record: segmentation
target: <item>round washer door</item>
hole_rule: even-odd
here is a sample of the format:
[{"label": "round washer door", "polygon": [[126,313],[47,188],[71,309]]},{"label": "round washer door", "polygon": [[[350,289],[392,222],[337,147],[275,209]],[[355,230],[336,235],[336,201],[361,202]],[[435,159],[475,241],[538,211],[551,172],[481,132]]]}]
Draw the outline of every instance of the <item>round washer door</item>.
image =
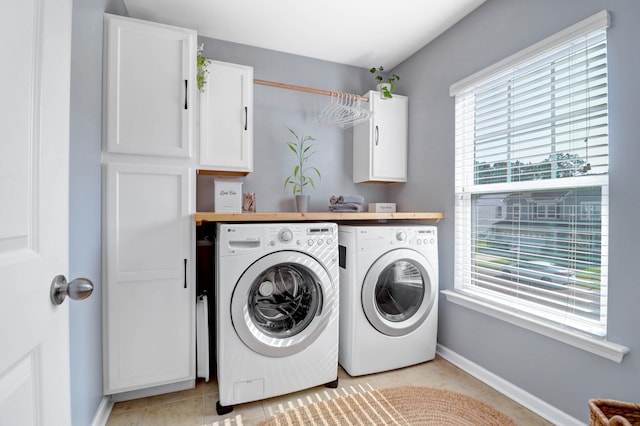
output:
[{"label": "round washer door", "polygon": [[237,282],[231,301],[231,313],[233,325],[238,336],[247,346],[256,352],[267,356],[276,357],[286,356],[302,351],[315,341],[337,314],[337,285],[333,283],[324,267],[315,259],[301,252],[283,251],[269,254],[261,258],[248,267]]},{"label": "round washer door", "polygon": [[410,333],[421,325],[432,309],[437,293],[437,283],[433,267],[425,257],[416,251],[408,249],[396,249],[386,253],[375,261],[366,274],[362,288],[362,304],[365,315],[372,326],[381,333],[391,336],[401,336]]}]

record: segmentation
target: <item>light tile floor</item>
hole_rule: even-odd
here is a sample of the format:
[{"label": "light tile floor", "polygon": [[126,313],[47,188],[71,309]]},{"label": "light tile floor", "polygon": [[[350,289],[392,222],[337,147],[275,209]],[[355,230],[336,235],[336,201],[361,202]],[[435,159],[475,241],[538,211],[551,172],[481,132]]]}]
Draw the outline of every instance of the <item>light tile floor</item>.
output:
[{"label": "light tile floor", "polygon": [[287,407],[297,406],[309,396],[345,394],[373,388],[378,389],[399,386],[424,386],[445,389],[465,394],[483,401],[509,416],[520,426],[552,425],[534,413],[461,370],[438,356],[432,361],[401,369],[359,377],[352,377],[340,368],[338,388],[334,390],[321,386],[290,394],[235,406],[232,412],[224,416],[218,416],[215,409],[218,398],[218,389],[215,381],[206,382],[199,380],[194,389],[135,400],[116,403],[107,422],[107,426],[144,426],[148,425],[187,426],[231,426],[238,425],[251,426]]}]

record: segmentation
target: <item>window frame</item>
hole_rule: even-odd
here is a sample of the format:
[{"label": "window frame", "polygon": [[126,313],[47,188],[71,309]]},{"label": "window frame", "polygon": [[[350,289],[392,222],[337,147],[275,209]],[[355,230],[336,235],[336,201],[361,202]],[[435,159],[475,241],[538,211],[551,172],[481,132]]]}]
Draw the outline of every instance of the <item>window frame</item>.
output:
[{"label": "window frame", "polygon": [[[527,308],[520,306],[520,311],[506,308],[489,294],[471,291],[466,283],[473,272],[455,269],[455,290],[442,290],[447,300],[535,332],[539,333],[620,363],[629,349],[623,346],[607,341],[605,337],[600,337],[533,315],[526,314]],[[608,11],[604,10],[599,13],[501,61],[452,85],[450,89],[451,96],[457,95],[497,74],[508,72],[519,64],[536,57],[556,47],[592,32],[609,27],[610,19]],[[543,190],[557,188],[556,179],[511,183],[488,183],[478,184],[474,181],[476,172],[466,171],[461,182],[460,176],[456,176],[456,244],[455,251],[456,259],[460,256],[470,261],[472,255],[470,245],[466,247],[459,241],[471,241],[473,229],[471,222],[466,215],[474,208],[471,199],[476,194],[506,192],[514,193],[526,189]],[[592,186],[601,187],[601,198],[608,197],[608,176],[590,175],[577,178],[563,177],[561,186],[578,188]],[[531,208],[529,214],[536,216],[542,214],[548,219],[551,212],[556,216],[560,215],[559,206],[546,203]],[[475,146],[461,148],[456,143],[456,164],[473,162]],[[515,215],[515,203],[502,208],[500,214]],[[459,186],[472,186],[475,190],[460,194]],[[456,118],[456,141],[458,141],[458,118]],[[590,209],[586,209],[586,215],[590,215],[593,209],[592,203]],[[608,221],[608,215],[603,215],[603,221]],[[582,205],[578,216],[583,216]],[[462,133],[470,131],[462,128]],[[608,209],[608,203],[602,207]],[[462,208],[463,203],[470,203]],[[539,207],[544,207],[542,213]],[[469,274],[466,279],[464,274]],[[603,275],[608,271],[602,271]]]}]

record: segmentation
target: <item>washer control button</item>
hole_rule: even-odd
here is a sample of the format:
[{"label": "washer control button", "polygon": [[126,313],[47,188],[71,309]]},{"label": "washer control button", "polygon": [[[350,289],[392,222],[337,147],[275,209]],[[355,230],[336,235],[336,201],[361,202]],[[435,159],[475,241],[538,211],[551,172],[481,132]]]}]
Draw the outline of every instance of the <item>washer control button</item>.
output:
[{"label": "washer control button", "polygon": [[319,239],[317,243],[318,245],[322,245],[323,244],[323,240],[321,239]]},{"label": "washer control button", "polygon": [[280,230],[278,234],[278,240],[282,243],[288,244],[289,243],[293,240],[293,234],[290,229],[285,228],[285,229]]},{"label": "washer control button", "polygon": [[308,246],[313,246],[314,243],[312,239],[309,239],[307,243],[308,243]]}]

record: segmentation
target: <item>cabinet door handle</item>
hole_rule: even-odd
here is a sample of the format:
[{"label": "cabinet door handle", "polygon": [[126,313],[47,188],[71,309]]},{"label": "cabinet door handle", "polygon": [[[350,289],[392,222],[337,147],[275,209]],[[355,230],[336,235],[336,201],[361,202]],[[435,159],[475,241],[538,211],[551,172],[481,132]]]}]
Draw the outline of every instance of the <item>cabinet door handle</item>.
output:
[{"label": "cabinet door handle", "polygon": [[184,287],[186,290],[187,286],[187,260],[185,257],[184,262]]},{"label": "cabinet door handle", "polygon": [[188,108],[188,80],[185,79],[184,81],[185,85],[185,90],[184,105],[184,109],[187,110]]},{"label": "cabinet door handle", "polygon": [[244,128],[245,132],[247,130],[248,122],[248,107],[246,106],[244,107],[245,113],[245,123]]},{"label": "cabinet door handle", "polygon": [[375,127],[375,144],[377,147],[379,140],[379,129],[377,124]]}]

